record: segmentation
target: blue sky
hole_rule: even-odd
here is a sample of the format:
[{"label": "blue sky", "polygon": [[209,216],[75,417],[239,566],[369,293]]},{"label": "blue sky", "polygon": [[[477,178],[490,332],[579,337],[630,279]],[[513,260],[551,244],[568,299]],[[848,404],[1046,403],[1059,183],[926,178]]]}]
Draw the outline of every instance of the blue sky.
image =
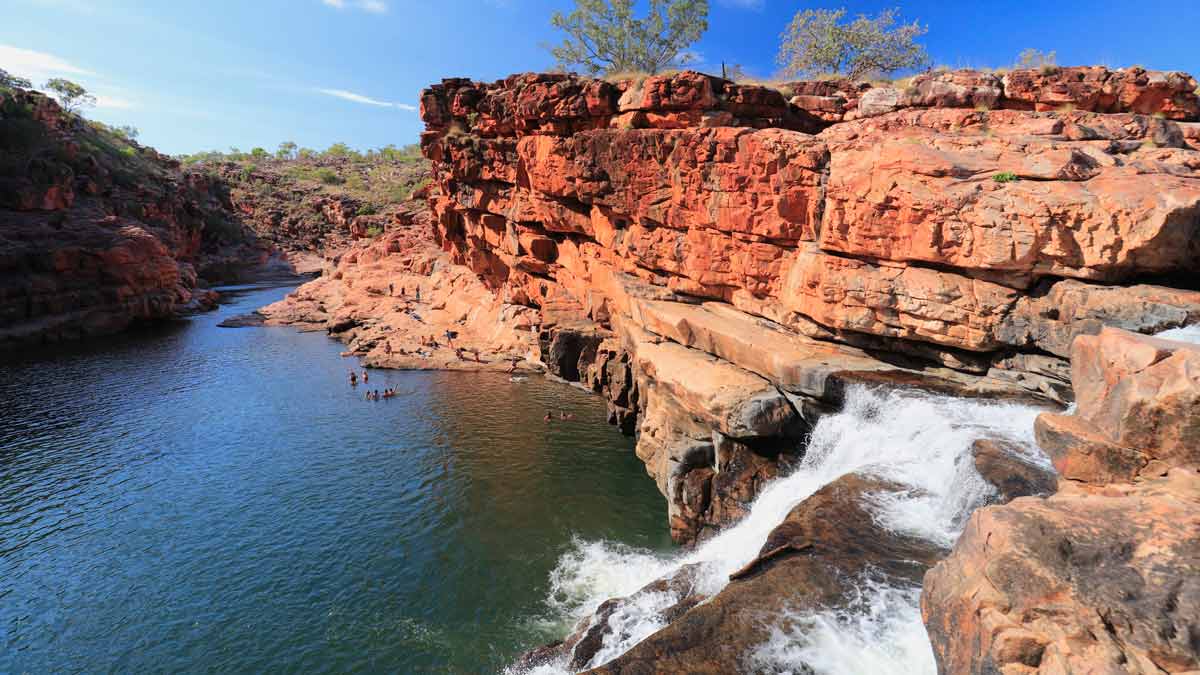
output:
[{"label": "blue sky", "polygon": [[[0,67],[38,81],[57,75],[77,80],[100,95],[100,105],[87,114],[102,121],[139,127],[142,141],[169,153],[261,146],[272,149],[285,139],[318,149],[339,141],[361,148],[415,142],[422,126],[415,110],[420,88],[443,77],[464,76],[486,80],[554,65],[541,45],[556,38],[547,21],[553,10],[570,10],[572,0],[0,0]],[[703,59],[701,69],[719,73],[721,60],[742,64],[750,73],[764,77],[772,75],[779,34],[796,11],[809,7],[846,7],[851,14],[899,5],[905,18],[917,18],[930,29],[923,40],[936,63],[954,66],[1008,66],[1025,47],[1057,51],[1059,64],[1139,65],[1200,73],[1200,50],[1195,49],[1200,2],[1181,0],[1023,2],[1019,1],[799,2],[783,0],[711,0],[710,30],[694,48]]]}]

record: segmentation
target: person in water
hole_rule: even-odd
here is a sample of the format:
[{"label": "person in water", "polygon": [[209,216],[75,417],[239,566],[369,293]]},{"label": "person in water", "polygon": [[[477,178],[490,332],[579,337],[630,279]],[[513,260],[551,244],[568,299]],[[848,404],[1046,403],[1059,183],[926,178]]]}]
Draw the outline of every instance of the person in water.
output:
[{"label": "person in water", "polygon": [[357,377],[356,373],[352,370],[349,375],[350,386],[357,386]]},{"label": "person in water", "polygon": [[543,421],[548,421],[546,422],[552,421],[553,417],[551,412],[547,411]]},{"label": "person in water", "polygon": [[365,370],[363,370],[362,375],[362,382],[367,383],[369,379],[368,372]]}]

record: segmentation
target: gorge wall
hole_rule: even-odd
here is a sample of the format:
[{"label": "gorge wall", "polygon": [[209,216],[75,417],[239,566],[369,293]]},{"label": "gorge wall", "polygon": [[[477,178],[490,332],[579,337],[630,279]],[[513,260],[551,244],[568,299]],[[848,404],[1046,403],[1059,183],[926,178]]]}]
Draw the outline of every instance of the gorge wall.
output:
[{"label": "gorge wall", "polygon": [[215,294],[207,290],[201,278],[222,269],[263,264],[274,249],[234,216],[229,204],[226,184],[202,172],[182,172],[178,162],[61,109],[53,99],[37,92],[10,88],[0,92],[0,349],[113,333],[139,321],[153,320],[215,306]]},{"label": "gorge wall", "polygon": [[[54,99],[34,91],[0,88],[0,351],[121,331],[136,322],[159,320],[216,306],[210,284],[319,271],[330,257],[370,231],[405,226],[424,205],[405,198],[382,200],[402,191],[407,195],[425,174],[424,160],[359,166],[345,159],[325,158],[287,162],[257,157],[254,162],[211,162],[188,167],[101,124],[63,110]],[[325,172],[337,185],[314,179],[317,171]]]},{"label": "gorge wall", "polygon": [[1069,358],[1073,339],[1112,326],[1149,334],[1200,319],[1195,261],[1200,250],[1200,111],[1193,79],[1184,74],[1096,68],[1062,68],[995,75],[966,70],[917,76],[904,88],[802,81],[780,90],[734,83],[694,72],[619,82],[527,73],[489,84],[453,78],[422,93],[423,149],[433,163],[432,207],[440,244],[508,303],[540,309],[542,354],[551,371],[605,393],[615,422],[638,437],[637,451],[670,503],[672,533],[679,542],[703,538],[741,517],[760,486],[784,469],[818,413],[838,407],[844,386],[856,382],[900,382],[967,396],[1014,397],[1059,404],[1071,401]]}]

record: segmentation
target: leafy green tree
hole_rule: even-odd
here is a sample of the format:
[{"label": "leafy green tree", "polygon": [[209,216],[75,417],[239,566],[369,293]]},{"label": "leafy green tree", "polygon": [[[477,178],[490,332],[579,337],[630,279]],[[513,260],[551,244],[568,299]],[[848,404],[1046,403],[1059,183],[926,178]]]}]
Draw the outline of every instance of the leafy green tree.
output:
[{"label": "leafy green tree", "polygon": [[7,88],[15,88],[28,89],[32,88],[32,84],[30,80],[14,75],[0,68],[0,87]]},{"label": "leafy green tree", "polygon": [[852,21],[843,21],[847,10],[808,9],[797,13],[782,36],[777,60],[785,77],[827,75],[837,75],[855,79],[885,75],[901,69],[918,68],[928,65],[929,57],[923,46],[914,41],[928,31],[917,22],[897,25],[898,9],[883,10],[876,18],[860,15]]},{"label": "leafy green tree", "polygon": [[634,0],[576,0],[576,9],[567,15],[557,12],[551,17],[551,24],[567,34],[561,44],[550,48],[551,53],[563,68],[579,68],[591,74],[630,72],[643,72],[654,74],[671,65],[683,65],[695,59],[685,51],[707,30],[708,0],[650,0],[647,17],[634,18]]},{"label": "leafy green tree", "polygon": [[268,158],[270,155],[264,148],[260,147],[255,147],[250,151],[250,155],[253,159],[260,160]]},{"label": "leafy green tree", "polygon": [[295,158],[298,147],[296,143],[289,141],[280,143],[275,155],[279,159],[291,159]]},{"label": "leafy green tree", "polygon": [[126,140],[133,140],[137,139],[141,132],[135,127],[131,125],[123,125],[113,129],[114,133]]},{"label": "leafy green tree", "polygon": [[78,84],[62,78],[54,78],[45,83],[45,88],[55,94],[63,108],[68,112],[77,113],[84,107],[95,106],[96,98],[88,92],[85,88]]},{"label": "leafy green tree", "polygon": [[301,159],[311,159],[317,156],[318,153],[314,150],[310,148],[299,148],[297,151],[297,157]]},{"label": "leafy green tree", "polygon": [[326,149],[323,154],[328,157],[339,158],[348,157],[355,153],[346,143],[338,142],[333,144]]}]

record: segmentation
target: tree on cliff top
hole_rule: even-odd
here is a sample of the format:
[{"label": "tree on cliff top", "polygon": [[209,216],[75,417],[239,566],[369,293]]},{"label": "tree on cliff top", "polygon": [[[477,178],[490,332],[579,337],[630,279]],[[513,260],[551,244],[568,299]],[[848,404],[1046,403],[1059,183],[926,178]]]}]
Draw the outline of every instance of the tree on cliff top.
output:
[{"label": "tree on cliff top", "polygon": [[63,108],[66,112],[77,113],[82,107],[95,105],[97,99],[80,85],[65,79],[55,78],[46,82],[45,88],[56,96]]},{"label": "tree on cliff top", "polygon": [[929,58],[923,46],[914,41],[928,31],[917,22],[895,26],[898,16],[898,9],[886,9],[874,18],[862,15],[849,22],[842,22],[847,10],[809,10],[797,12],[783,36],[777,59],[785,77],[834,75],[855,79],[886,75],[900,69],[928,66]]},{"label": "tree on cliff top", "polygon": [[627,72],[644,72],[654,75],[669,65],[684,65],[692,59],[684,50],[697,41],[707,28],[708,0],[649,0],[649,14],[644,18],[634,18],[634,0],[576,0],[576,9],[567,16],[558,11],[552,16],[551,24],[568,34],[561,44],[549,50],[563,68],[579,68],[593,74]]},{"label": "tree on cliff top", "polygon": [[0,68],[0,87],[7,88],[14,88],[29,89],[33,87],[30,80],[14,75]]}]

